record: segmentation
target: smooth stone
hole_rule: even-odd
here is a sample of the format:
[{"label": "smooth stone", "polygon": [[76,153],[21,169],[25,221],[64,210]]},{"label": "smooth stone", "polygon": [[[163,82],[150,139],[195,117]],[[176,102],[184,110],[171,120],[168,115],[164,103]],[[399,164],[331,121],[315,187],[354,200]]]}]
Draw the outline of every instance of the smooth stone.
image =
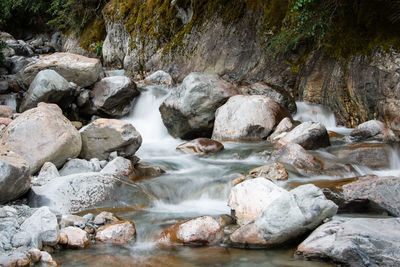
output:
[{"label": "smooth stone", "polygon": [[49,253],[45,251],[41,251],[41,253],[40,262],[41,262],[47,265],[48,266],[58,266],[58,264],[52,257]]},{"label": "smooth stone", "polygon": [[3,118],[7,118],[12,119],[13,117],[14,112],[12,108],[6,105],[0,105],[0,117]]},{"label": "smooth stone", "polygon": [[276,163],[273,163],[255,168],[250,171],[249,174],[255,177],[264,177],[268,179],[277,180],[287,180],[289,175],[284,165],[278,162],[274,162]]},{"label": "smooth stone", "polygon": [[81,173],[85,173],[94,172],[98,171],[98,167],[97,169],[92,162],[82,159],[71,159],[67,161],[59,172],[60,176],[64,176]]},{"label": "smooth stone", "polygon": [[97,231],[95,237],[96,241],[105,242],[110,242],[114,244],[120,244],[122,245],[127,243],[131,241],[136,235],[136,231],[135,226],[132,222],[126,221],[121,221],[103,226],[100,227]]},{"label": "smooth stone", "polygon": [[293,122],[292,122],[291,118],[287,117],[283,119],[282,119],[276,127],[272,134],[268,137],[268,140],[273,143],[274,143],[278,142],[280,138],[284,136],[284,134],[288,133],[289,132],[294,128],[296,127],[295,123]]},{"label": "smooth stone", "polygon": [[60,227],[63,228],[70,226],[73,226],[78,227],[82,229],[85,227],[86,223],[85,219],[83,217],[75,215],[69,214],[64,214],[66,215],[62,215],[60,222]]},{"label": "smooth stone", "polygon": [[111,222],[112,223],[118,222],[120,220],[116,217],[110,212],[102,211],[104,212],[102,212],[96,216],[93,222],[94,224],[98,225],[107,224]]},{"label": "smooth stone", "polygon": [[388,141],[395,141],[396,139],[395,135],[391,129],[384,123],[377,120],[370,120],[359,125],[349,134],[348,139],[349,141],[354,142],[369,140]]},{"label": "smooth stone", "polygon": [[89,240],[86,232],[78,227],[69,226],[63,229],[62,228],[62,233],[66,234],[68,239],[67,246],[71,248],[84,248],[88,246],[89,244]]},{"label": "smooth stone", "polygon": [[155,72],[148,76],[144,79],[144,83],[148,85],[158,84],[162,85],[171,86],[173,85],[173,80],[170,74],[162,70],[159,70]]},{"label": "smooth stone", "polygon": [[207,138],[198,138],[193,140],[192,140],[179,145],[176,149],[184,153],[198,155],[214,154],[224,149],[224,147],[220,142]]},{"label": "smooth stone", "polygon": [[111,161],[100,171],[101,173],[117,175],[118,176],[123,176],[128,178],[134,174],[134,166],[131,161],[122,157],[117,157]]}]

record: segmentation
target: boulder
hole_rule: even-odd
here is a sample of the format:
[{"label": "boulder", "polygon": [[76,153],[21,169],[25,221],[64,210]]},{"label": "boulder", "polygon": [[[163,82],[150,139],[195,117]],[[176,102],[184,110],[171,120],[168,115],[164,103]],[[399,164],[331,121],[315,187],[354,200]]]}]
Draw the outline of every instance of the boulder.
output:
[{"label": "boulder", "polygon": [[269,141],[273,143],[275,143],[282,137],[291,130],[296,127],[295,123],[293,123],[291,119],[287,117],[283,119],[282,119],[273,132],[268,138]]},{"label": "boulder", "polygon": [[265,96],[257,96],[259,95],[247,96],[239,95],[232,97],[223,105],[218,109],[215,115],[215,122],[212,137],[217,140],[235,140],[256,141],[266,139],[281,120],[286,117],[290,117],[289,112],[272,99]]},{"label": "boulder", "polygon": [[[57,244],[59,240],[59,228],[57,220],[56,215],[50,211],[49,207],[45,206],[36,210],[30,217],[25,220],[21,226],[20,225],[21,230],[25,231],[31,234],[32,239],[38,239],[40,244],[53,246]],[[42,247],[38,247],[39,249]]]},{"label": "boulder", "polygon": [[144,79],[144,83],[147,85],[161,85],[172,86],[173,84],[173,80],[170,74],[162,70],[159,70],[155,72],[148,76]]},{"label": "boulder", "polygon": [[133,99],[141,93],[136,89],[136,84],[127,77],[125,76],[114,76],[112,77],[107,77],[98,82],[94,85],[93,94],[93,103],[95,108],[100,111],[110,116],[117,117],[122,117],[130,112],[130,105]]},{"label": "boulder", "polygon": [[9,92],[9,84],[7,80],[0,80],[0,94],[5,94]]},{"label": "boulder", "polygon": [[52,257],[49,253],[45,251],[41,251],[40,254],[40,262],[46,266],[58,266],[58,264]]},{"label": "boulder", "polygon": [[26,193],[30,188],[30,171],[28,163],[20,156],[14,152],[10,151],[3,147],[1,147],[0,150],[0,204],[2,204],[10,201],[16,199]]},{"label": "boulder", "polygon": [[29,196],[29,204],[36,207],[45,205],[49,206],[52,211],[59,213],[67,213],[76,212],[91,208],[120,205],[125,207],[129,202],[129,205],[141,205],[148,206],[155,198],[146,192],[140,187],[134,183],[126,179],[107,174],[95,173],[81,173],[61,177],[52,180],[40,187],[32,187]]},{"label": "boulder", "polygon": [[142,142],[142,137],[136,130],[132,124],[118,120],[112,119],[98,119],[81,129],[80,133],[82,137],[82,151],[80,155],[81,157],[86,159],[97,158],[101,160],[107,159],[111,152],[117,151],[119,156],[128,157],[135,154]]},{"label": "boulder", "polygon": [[166,172],[164,169],[158,166],[152,166],[147,164],[141,163],[136,163],[134,167],[134,171],[130,178],[131,179],[135,181],[147,178],[157,177]]},{"label": "boulder", "polygon": [[121,221],[103,226],[100,227],[97,231],[95,237],[96,240],[102,242],[110,242],[114,244],[118,244],[122,245],[127,243],[131,241],[136,235],[136,230],[135,226],[132,222],[126,221]]},{"label": "boulder", "polygon": [[[230,239],[234,245],[241,247],[259,248],[260,247],[272,247],[281,245],[305,233],[314,229],[318,226],[326,219],[335,215],[338,207],[331,201],[326,199],[321,189],[311,184],[300,186],[288,192],[271,183],[270,187],[274,186],[284,191],[274,195],[266,194],[263,198],[273,198],[264,207],[264,211],[251,222],[242,226],[230,235]],[[253,191],[248,193],[253,195]]]},{"label": "boulder", "polygon": [[86,232],[78,227],[69,226],[65,228],[61,230],[61,232],[67,235],[68,240],[67,242],[67,246],[71,248],[84,248],[88,246],[89,244],[89,240]]},{"label": "boulder", "polygon": [[8,118],[0,118],[0,125],[8,126],[12,121],[12,119]]},{"label": "boulder", "polygon": [[24,69],[28,65],[37,63],[40,60],[36,57],[32,57],[16,56],[11,56],[13,57],[9,58],[10,66],[10,73],[12,74],[16,74],[20,71]]},{"label": "boulder", "polygon": [[93,163],[93,162],[82,159],[71,159],[65,163],[63,167],[59,172],[61,176],[66,176],[68,175],[81,173],[96,172],[100,171],[100,167]]},{"label": "boulder", "polygon": [[214,154],[224,149],[224,145],[219,142],[208,138],[198,138],[184,143],[178,146],[176,149],[184,153],[198,155]]},{"label": "boulder", "polygon": [[82,229],[86,226],[86,222],[84,218],[80,216],[76,215],[68,214],[63,214],[61,218],[60,223],[59,223],[61,228],[65,228],[70,226],[74,226],[79,228]]},{"label": "boulder", "polygon": [[19,116],[9,124],[1,138],[1,143],[6,144],[9,149],[21,155],[29,164],[31,173],[36,173],[45,162],[51,162],[60,167],[69,158],[73,158],[78,156],[81,150],[82,143],[80,134],[70,122],[63,116],[60,108],[53,104],[40,103],[37,108],[30,109]]},{"label": "boulder", "polygon": [[376,120],[370,120],[359,125],[349,134],[348,139],[349,141],[354,142],[369,140],[388,141],[396,141],[395,135],[391,129],[384,123],[380,121]]},{"label": "boulder", "polygon": [[119,221],[118,218],[117,218],[110,212],[103,211],[94,218],[93,223],[97,225],[101,225],[110,223],[114,223]]},{"label": "boulder", "polygon": [[32,185],[38,186],[39,185],[40,186],[55,178],[60,177],[60,175],[57,168],[54,164],[50,162],[46,162],[42,167],[39,172],[37,176],[32,178]]},{"label": "boulder", "polygon": [[251,176],[256,177],[264,177],[268,179],[277,180],[287,180],[288,178],[288,173],[284,165],[278,162],[274,162],[274,163],[269,164],[252,169],[249,173]]},{"label": "boulder", "polygon": [[263,95],[268,97],[272,99],[276,102],[287,109],[292,114],[296,113],[297,109],[296,103],[290,93],[284,89],[277,86],[271,86],[261,82],[260,82],[249,85],[240,88],[242,94],[247,95]]},{"label": "boulder", "polygon": [[133,163],[129,160],[122,157],[116,157],[116,158],[109,162],[101,171],[101,173],[111,174],[119,176],[123,176],[128,178],[134,174],[134,167]]},{"label": "boulder", "polygon": [[41,57],[39,62],[30,65],[17,73],[21,84],[28,88],[35,77],[41,70],[50,69],[55,71],[67,80],[76,84],[81,87],[86,87],[91,85],[100,80],[103,75],[102,65],[99,59],[86,57],[69,53],[56,53]]},{"label": "boulder", "polygon": [[38,103],[42,102],[51,103],[56,103],[62,107],[66,107],[72,102],[73,98],[73,90],[68,81],[66,80],[56,72],[48,69],[49,70],[43,70],[38,73],[33,81],[30,85],[28,90],[25,95],[20,106],[19,111],[23,112],[29,109],[36,107]]},{"label": "boulder", "polygon": [[295,254],[296,256],[308,259],[329,259],[336,263],[342,263],[348,266],[354,267],[363,266],[400,266],[400,249],[399,245],[400,237],[400,218],[387,218],[383,219],[369,218],[335,218],[335,219],[318,227],[312,234],[299,245]]},{"label": "boulder", "polygon": [[4,105],[0,105],[0,118],[7,118],[12,119],[13,117],[14,112],[12,108],[8,106]]},{"label": "boulder", "polygon": [[222,234],[222,230],[217,220],[209,216],[202,216],[181,222],[180,222],[161,232],[159,239],[157,240],[157,244],[161,246],[182,245],[197,245],[195,246],[208,245],[218,243],[221,239]]},{"label": "boulder", "polygon": [[330,142],[328,133],[324,125],[320,123],[312,122],[304,122],[297,126],[288,133],[281,138],[280,138],[278,142],[283,145],[290,143],[296,143],[300,145],[306,149],[315,149],[330,146]]},{"label": "boulder", "polygon": [[304,176],[319,174],[323,169],[323,164],[316,158],[311,154],[306,151],[303,147],[295,143],[289,143],[276,150],[275,149],[271,155],[271,160],[277,161],[290,167],[295,171],[300,174]]},{"label": "boulder", "polygon": [[28,45],[22,40],[18,40],[17,43],[8,43],[9,48],[11,48],[15,51],[15,55],[23,56],[28,57],[32,56],[34,53],[29,45]]},{"label": "boulder", "polygon": [[160,107],[160,110],[163,122],[172,136],[187,139],[191,139],[199,137],[210,137],[213,129],[215,117],[215,110],[225,103],[230,96],[238,94],[238,89],[233,85],[225,81],[214,75],[208,75],[200,73],[192,73],[185,77],[185,78],[180,86],[172,90],[170,94]]}]

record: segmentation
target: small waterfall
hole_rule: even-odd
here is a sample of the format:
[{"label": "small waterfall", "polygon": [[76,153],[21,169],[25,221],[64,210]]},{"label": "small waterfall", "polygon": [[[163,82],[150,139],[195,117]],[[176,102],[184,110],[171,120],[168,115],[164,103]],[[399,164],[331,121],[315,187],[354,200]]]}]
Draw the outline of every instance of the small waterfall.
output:
[{"label": "small waterfall", "polygon": [[293,118],[302,122],[312,121],[315,122],[319,122],[323,124],[327,129],[336,128],[336,122],[335,117],[333,112],[332,112],[327,108],[321,105],[304,102],[296,102],[297,108],[297,113],[295,114]]}]

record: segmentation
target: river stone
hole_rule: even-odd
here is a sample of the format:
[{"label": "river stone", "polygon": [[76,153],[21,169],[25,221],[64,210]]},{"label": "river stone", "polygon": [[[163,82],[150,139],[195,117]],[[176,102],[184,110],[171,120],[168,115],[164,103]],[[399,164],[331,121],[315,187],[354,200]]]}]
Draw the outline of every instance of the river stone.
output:
[{"label": "river stone", "polygon": [[215,115],[215,120],[212,138],[218,140],[234,140],[257,141],[265,139],[269,136],[277,124],[285,117],[290,117],[289,112],[272,99],[265,96],[260,96],[256,95],[250,96],[239,95],[232,97],[223,105],[218,109]]},{"label": "river stone", "polygon": [[85,227],[86,223],[85,219],[82,217],[77,215],[67,214],[62,215],[62,216],[59,224],[61,228],[64,228],[69,226],[73,226],[78,227],[82,229]]},{"label": "river stone", "polygon": [[192,140],[179,145],[176,149],[184,153],[191,154],[199,155],[214,154],[224,149],[224,147],[220,142],[207,138],[199,138]]},{"label": "river stone", "polygon": [[49,253],[45,251],[41,251],[40,256],[40,262],[41,262],[46,266],[58,266],[58,264],[52,257]]},{"label": "river stone", "polygon": [[110,212],[103,211],[95,217],[93,223],[97,225],[100,225],[110,223],[114,223],[119,221],[118,218],[117,218]]},{"label": "river stone", "polygon": [[32,177],[32,185],[36,186],[40,186],[48,182],[52,179],[59,177],[60,177],[60,175],[58,171],[56,166],[52,163],[50,162],[46,162],[42,167],[36,177]]},{"label": "river stone", "polygon": [[12,119],[13,117],[14,112],[12,108],[6,105],[0,105],[0,117],[3,118],[7,118]]},{"label": "river stone", "polygon": [[14,152],[8,150],[4,147],[0,147],[0,204],[2,204],[10,201],[16,199],[26,193],[30,188],[31,183],[30,178],[30,171],[28,163],[19,155]]},{"label": "river stone", "polygon": [[287,109],[292,114],[296,113],[297,109],[296,103],[295,102],[291,95],[285,90],[276,86],[271,86],[261,82],[260,82],[249,85],[240,88],[242,94],[247,95],[263,95],[268,97],[272,99],[279,104]]},{"label": "river stone", "polygon": [[127,243],[131,241],[136,235],[136,231],[135,226],[132,222],[126,221],[121,221],[103,226],[100,227],[97,231],[95,237],[96,240],[102,242],[110,242],[114,244],[118,244],[122,245]]},{"label": "river stone", "polygon": [[67,242],[67,246],[71,248],[84,248],[88,246],[89,244],[89,240],[86,232],[78,227],[69,226],[65,228],[61,230],[61,232],[67,235],[68,240]]},{"label": "river stone", "polygon": [[271,155],[271,160],[274,160],[294,169],[298,173],[304,176],[315,175],[321,173],[323,169],[323,166],[321,162],[311,154],[306,151],[303,147],[295,143],[289,143],[276,150],[275,149]]},{"label": "river stone", "polygon": [[107,174],[97,173],[81,173],[61,177],[54,179],[42,186],[38,187],[32,187],[29,197],[29,204],[36,207],[45,205],[49,206],[52,211],[59,213],[69,213],[76,212],[91,208],[109,206],[111,205],[116,206],[118,205],[125,206],[129,203],[129,205],[143,205],[148,206],[155,198],[134,183],[126,179]]},{"label": "river stone", "polygon": [[102,66],[100,60],[96,58],[90,58],[79,55],[68,53],[56,53],[41,57],[39,62],[29,65],[17,74],[19,79],[27,89],[35,77],[41,70],[50,69],[55,71],[67,80],[76,84],[81,87],[86,87],[93,84],[103,76]]},{"label": "river stone", "polygon": [[93,94],[93,103],[95,108],[106,114],[110,116],[117,117],[122,117],[130,112],[130,105],[133,99],[141,93],[136,89],[136,84],[127,77],[125,76],[114,76],[112,77],[107,77],[98,82],[94,85]]},{"label": "river stone", "polygon": [[369,218],[335,218],[335,219],[318,227],[310,236],[299,245],[295,254],[303,257],[307,259],[329,259],[336,263],[342,263],[351,267],[366,266],[400,266],[400,218],[387,218],[383,219]]},{"label": "river stone", "polygon": [[36,57],[32,57],[16,56],[11,56],[13,57],[9,58],[10,62],[10,73],[14,75],[15,74],[24,69],[27,65],[36,63],[40,60]]},{"label": "river stone", "polygon": [[11,241],[12,245],[12,246],[16,248],[26,246],[26,247],[30,245],[31,241],[31,235],[27,232],[23,231],[20,231],[14,235],[13,236]]},{"label": "river stone", "polygon": [[45,206],[38,209],[28,218],[24,221],[20,228],[25,231],[31,234],[32,238],[41,241],[43,245],[48,245],[53,246],[57,244],[59,240],[59,228],[57,220],[56,215],[50,211],[49,207]]},{"label": "river stone", "polygon": [[292,122],[293,121],[289,118],[287,117],[283,119],[282,119],[273,132],[268,138],[269,141],[273,143],[276,143],[282,137],[291,130],[297,126]]},{"label": "river stone", "polygon": [[69,82],[53,70],[43,70],[38,73],[33,81],[30,85],[28,90],[25,95],[20,106],[19,111],[23,112],[29,109],[36,107],[38,103],[42,102],[59,104],[61,106],[66,107],[72,102],[73,98],[73,92]]},{"label": "river stone", "polygon": [[217,220],[209,216],[202,216],[196,218],[190,219],[176,224],[161,232],[159,239],[157,240],[157,244],[161,246],[168,246],[180,244],[187,245],[195,245],[197,246],[215,244],[221,240],[222,232],[221,228]]},{"label": "river stone", "polygon": [[82,151],[80,156],[85,159],[97,158],[100,160],[106,160],[113,151],[118,151],[118,155],[126,157],[132,156],[139,148],[142,142],[142,138],[139,132],[138,133],[131,123],[113,119],[98,119],[83,128],[80,131],[82,138]]},{"label": "river stone", "polygon": [[148,76],[144,79],[144,83],[147,85],[161,85],[172,86],[173,84],[173,80],[170,74],[162,70],[159,70],[155,72]]},{"label": "river stone", "polygon": [[223,80],[215,75],[208,75],[200,73],[192,73],[185,77],[185,78],[180,86],[173,89],[167,99],[160,105],[160,110],[163,122],[172,136],[184,139],[191,139],[199,137],[210,137],[213,129],[215,117],[215,112],[220,106],[224,104],[229,97],[239,93],[237,87]]},{"label": "river stone", "polygon": [[[314,229],[326,219],[335,215],[338,208],[332,201],[326,199],[321,189],[311,184],[300,186],[288,192],[282,189],[286,193],[281,193],[273,196],[265,195],[264,198],[272,198],[272,200],[264,206],[264,212],[255,218],[255,220],[241,227],[230,235],[230,239],[235,246],[253,248],[278,246],[307,232]],[[271,186],[279,187],[270,182]]]},{"label": "river stone", "polygon": [[330,146],[330,142],[328,133],[324,125],[320,123],[312,122],[304,122],[297,126],[288,133],[278,141],[280,144],[284,145],[288,143],[296,143],[300,145],[306,149],[316,149],[325,147]]},{"label": "river stone", "polygon": [[119,176],[123,176],[128,178],[134,174],[134,167],[133,163],[129,160],[122,157],[116,157],[116,158],[109,162],[101,171],[101,173],[111,174]]},{"label": "river stone", "polygon": [[350,141],[355,142],[367,140],[390,141],[395,141],[395,136],[392,130],[384,123],[380,121],[376,120],[370,120],[359,125],[349,134],[348,139]]},{"label": "river stone", "polygon": [[82,159],[71,159],[67,161],[59,172],[61,176],[65,176],[73,174],[82,173],[94,172],[99,171],[98,167],[94,165],[91,161],[89,161]]},{"label": "river stone", "polygon": [[288,178],[288,173],[284,165],[278,162],[274,162],[274,163],[269,164],[252,169],[249,173],[251,176],[258,177],[264,177],[268,179],[277,180],[287,180]]},{"label": "river stone", "polygon": [[37,172],[45,162],[52,162],[58,167],[62,166],[67,159],[77,157],[81,150],[82,143],[80,134],[70,122],[70,121],[63,116],[60,108],[54,104],[50,104],[40,103],[37,108],[31,109],[23,113],[10,123],[1,138],[1,143],[7,144],[7,147],[19,154],[29,163],[31,173]]},{"label": "river stone", "polygon": [[12,119],[6,118],[0,118],[0,125],[8,126],[12,121]]}]

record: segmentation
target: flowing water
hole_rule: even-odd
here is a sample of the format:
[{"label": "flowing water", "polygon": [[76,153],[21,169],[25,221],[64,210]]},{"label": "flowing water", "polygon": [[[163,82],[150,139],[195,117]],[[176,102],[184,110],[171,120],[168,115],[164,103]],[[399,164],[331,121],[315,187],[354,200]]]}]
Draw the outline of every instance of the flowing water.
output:
[{"label": "flowing water", "polygon": [[[199,157],[179,153],[174,148],[184,141],[171,138],[162,122],[158,107],[167,96],[171,88],[156,86],[146,88],[137,100],[131,113],[125,120],[130,121],[142,135],[143,143],[137,154],[142,162],[164,168],[166,173],[158,177],[138,182],[146,190],[157,198],[151,207],[141,210],[121,208],[108,209],[121,217],[132,219],[135,223],[137,230],[137,239],[134,244],[120,247],[103,244],[95,244],[84,250],[67,250],[53,255],[64,266],[332,266],[328,263],[297,260],[293,257],[294,247],[264,250],[245,250],[221,247],[207,247],[203,248],[183,247],[171,249],[159,249],[154,242],[160,232],[164,229],[180,220],[203,215],[214,216],[231,213],[227,203],[232,180],[246,173],[254,167],[267,164],[269,155],[272,151],[272,145],[266,142],[252,143],[224,143],[225,150],[213,156]],[[304,121],[318,121],[326,125],[328,129],[339,129],[343,134],[349,130],[337,127],[333,114],[319,106],[298,102],[298,114],[294,118]],[[298,181],[302,183],[319,180],[333,180],[345,177],[321,176],[306,178],[290,173],[289,182]],[[393,173],[400,168],[399,149],[393,148],[391,168],[380,172]],[[314,152],[327,161],[335,161],[335,156],[324,150]],[[356,166],[360,174],[373,173],[373,170]],[[343,145],[341,140],[332,145]],[[285,181],[281,186],[290,187]]]}]

